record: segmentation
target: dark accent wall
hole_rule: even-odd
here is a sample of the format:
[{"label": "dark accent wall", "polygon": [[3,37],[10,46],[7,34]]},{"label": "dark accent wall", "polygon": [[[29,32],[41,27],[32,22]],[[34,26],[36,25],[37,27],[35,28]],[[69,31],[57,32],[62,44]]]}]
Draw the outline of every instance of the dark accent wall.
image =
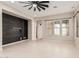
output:
[{"label": "dark accent wall", "polygon": [[22,40],[28,39],[28,21],[14,16],[8,14],[2,13],[3,17],[2,15],[3,20],[2,24],[3,22],[3,38],[2,42],[3,46],[5,44],[11,43]]}]

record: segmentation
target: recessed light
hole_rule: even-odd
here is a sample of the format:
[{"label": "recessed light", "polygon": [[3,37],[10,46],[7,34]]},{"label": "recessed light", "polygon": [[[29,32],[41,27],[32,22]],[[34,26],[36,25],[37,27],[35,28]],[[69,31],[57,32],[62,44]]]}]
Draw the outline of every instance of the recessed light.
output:
[{"label": "recessed light", "polygon": [[12,0],[11,3],[14,3],[16,1]]}]

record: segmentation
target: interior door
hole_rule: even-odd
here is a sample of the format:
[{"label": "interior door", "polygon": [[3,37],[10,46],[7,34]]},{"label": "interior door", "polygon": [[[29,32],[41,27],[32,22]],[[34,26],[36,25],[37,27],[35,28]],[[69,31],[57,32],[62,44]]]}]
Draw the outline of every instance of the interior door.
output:
[{"label": "interior door", "polygon": [[42,22],[43,21],[39,21],[38,23],[37,21],[37,39],[42,39],[43,33]]}]

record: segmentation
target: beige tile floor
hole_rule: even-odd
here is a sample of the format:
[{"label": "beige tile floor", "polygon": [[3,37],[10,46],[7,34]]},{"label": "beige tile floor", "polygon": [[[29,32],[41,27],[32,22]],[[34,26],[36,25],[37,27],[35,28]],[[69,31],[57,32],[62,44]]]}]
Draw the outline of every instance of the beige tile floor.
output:
[{"label": "beige tile floor", "polygon": [[34,41],[25,41],[21,43],[16,44],[4,47],[3,46],[3,50],[1,54],[3,56],[0,56],[1,57],[3,57],[10,58],[8,57],[12,58],[16,58],[14,57],[19,58],[26,58],[24,57],[28,58],[26,57],[30,58],[28,57],[33,58],[48,58],[55,57],[53,58],[57,57],[55,58],[69,57],[69,58],[72,57],[79,57],[79,48],[77,48],[75,44],[71,41],[63,41],[59,40],[61,41],[55,40],[38,40]]}]

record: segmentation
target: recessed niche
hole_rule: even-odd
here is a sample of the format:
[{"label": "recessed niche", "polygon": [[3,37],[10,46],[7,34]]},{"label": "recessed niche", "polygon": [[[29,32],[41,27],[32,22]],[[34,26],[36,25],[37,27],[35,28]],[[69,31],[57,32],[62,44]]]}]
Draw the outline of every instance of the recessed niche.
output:
[{"label": "recessed niche", "polygon": [[13,16],[5,13],[2,13],[3,25],[3,37],[2,44],[4,44],[2,45],[11,43],[16,42],[22,40],[28,39],[28,21],[24,19]]}]

